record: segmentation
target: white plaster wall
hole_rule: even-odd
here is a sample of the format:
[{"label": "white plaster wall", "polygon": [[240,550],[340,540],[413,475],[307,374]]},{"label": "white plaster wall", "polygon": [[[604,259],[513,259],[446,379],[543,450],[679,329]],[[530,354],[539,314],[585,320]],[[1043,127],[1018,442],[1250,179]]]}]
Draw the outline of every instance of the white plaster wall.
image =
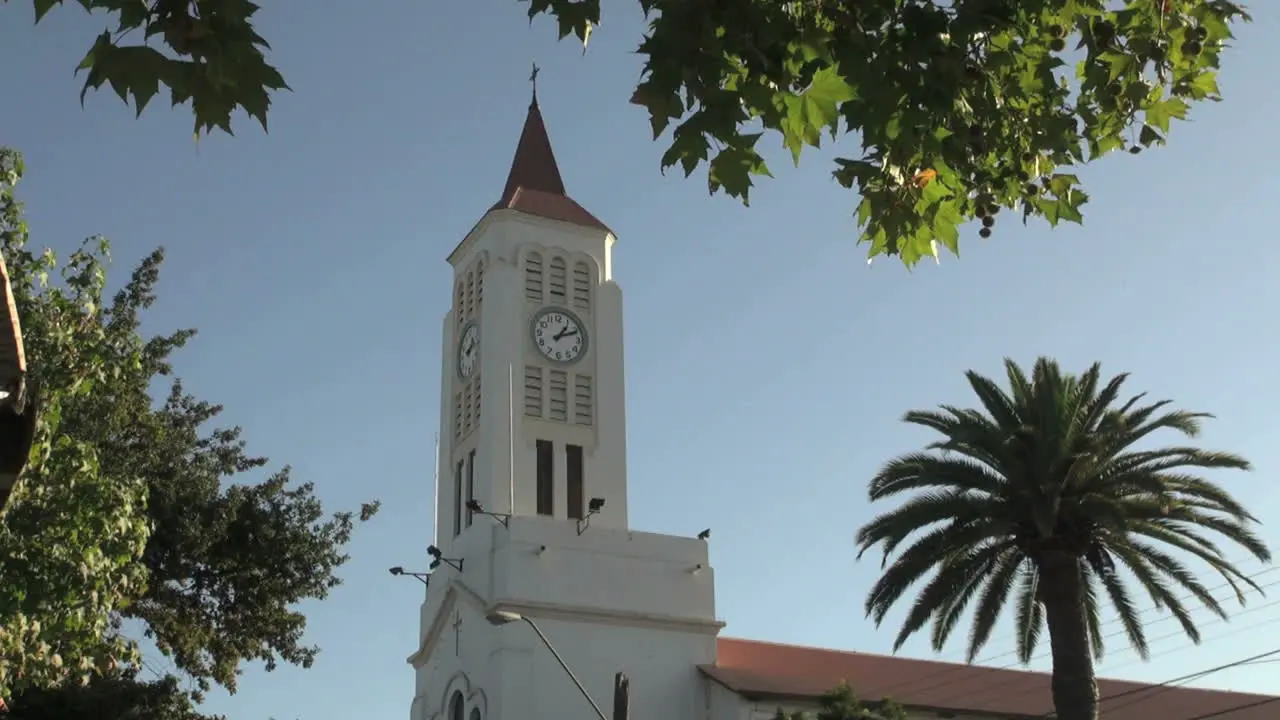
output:
[{"label": "white plaster wall", "polygon": [[653,622],[681,620],[696,623],[714,623],[714,570],[709,566],[708,545],[702,540],[595,526],[595,520],[578,536],[576,522],[536,517],[512,517],[509,530],[496,523],[490,523],[492,550],[483,580],[468,574],[468,582],[477,582],[476,590],[495,603],[523,603],[616,613],[631,613]]},{"label": "white plaster wall", "polygon": [[755,706],[717,682],[700,673],[700,677],[704,687],[704,693],[707,701],[704,716],[707,720],[751,720]]},{"label": "white plaster wall", "polygon": [[[452,398],[459,380],[456,372],[454,327],[447,315],[442,339],[444,353],[442,393],[440,483],[437,519],[442,550],[450,547],[454,503],[453,468],[472,449],[476,449],[475,496],[486,509],[506,513],[532,515],[536,513],[536,439],[556,442],[558,454],[555,466],[555,517],[566,518],[566,482],[562,448],[566,442],[584,447],[584,494],[607,499],[604,509],[592,522],[601,527],[627,528],[626,430],[622,292],[610,278],[611,248],[615,238],[607,232],[544,219],[512,211],[495,211],[486,216],[449,257],[456,268],[465,270],[480,253],[487,257],[480,319],[480,375],[482,383],[480,420],[475,431],[455,442],[453,431]],[[532,315],[543,306],[525,302],[522,256],[531,249],[547,253],[553,248],[569,260],[586,259],[596,273],[591,312],[583,320],[588,326],[589,340],[586,353],[571,369],[590,373],[594,381],[595,423],[587,427],[523,417],[523,376],[525,363],[545,365],[528,338]]]},{"label": "white plaster wall", "polygon": [[[695,667],[715,661],[714,574],[708,563],[707,543],[697,539],[592,527],[579,536],[572,521],[516,516],[505,526],[486,518],[458,536],[454,551],[463,561],[463,573],[445,566],[434,574],[422,611],[422,634],[444,613],[432,650],[417,669],[416,705],[423,709],[412,720],[432,720],[446,705],[451,679],[463,668],[470,686],[484,693],[487,720],[569,720],[595,717],[591,709],[527,623],[517,623],[496,627],[485,622],[485,614],[494,609],[517,612],[534,620],[605,711],[610,712],[614,673],[622,671],[631,678],[632,717],[662,720],[702,717],[707,711],[706,687]],[[462,614],[462,628],[455,656],[454,612]]]},{"label": "white plaster wall", "polygon": [[[705,703],[695,664],[713,660],[714,640],[711,636],[635,627],[585,625],[573,622],[550,620],[538,624],[607,716],[611,715],[614,673],[625,672],[630,680],[631,717],[635,720],[673,720],[699,717]],[[490,716],[496,719],[560,720],[589,720],[597,716],[526,624],[514,624],[503,628],[505,648],[495,658],[502,666],[501,700],[494,705],[500,714]]]}]

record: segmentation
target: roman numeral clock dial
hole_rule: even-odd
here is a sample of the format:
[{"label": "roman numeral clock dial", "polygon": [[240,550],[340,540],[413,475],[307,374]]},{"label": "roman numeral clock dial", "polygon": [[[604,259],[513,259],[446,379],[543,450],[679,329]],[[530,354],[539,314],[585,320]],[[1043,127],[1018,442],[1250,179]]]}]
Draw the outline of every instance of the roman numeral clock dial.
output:
[{"label": "roman numeral clock dial", "polygon": [[475,323],[471,323],[464,328],[459,342],[457,363],[459,375],[465,380],[470,378],[474,373],[478,365],[479,347],[479,329]]},{"label": "roman numeral clock dial", "polygon": [[584,324],[575,314],[560,308],[546,308],[535,314],[531,326],[532,340],[539,353],[549,360],[566,364],[576,362],[585,353],[588,340]]}]

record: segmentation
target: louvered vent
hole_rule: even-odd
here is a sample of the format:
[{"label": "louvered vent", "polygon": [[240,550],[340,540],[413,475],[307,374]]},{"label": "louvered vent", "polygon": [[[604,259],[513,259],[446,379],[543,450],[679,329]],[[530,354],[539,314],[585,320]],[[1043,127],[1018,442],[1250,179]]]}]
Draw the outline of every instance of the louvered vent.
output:
[{"label": "louvered vent", "polygon": [[476,262],[476,303],[475,303],[477,314],[480,310],[483,302],[483,284],[485,268],[483,256]]},{"label": "louvered vent", "polygon": [[473,416],[478,426],[481,414],[481,377],[477,371],[472,383],[474,388],[473,395]]},{"label": "louvered vent", "polygon": [[553,302],[564,302],[566,295],[566,286],[567,282],[566,271],[566,261],[562,258],[557,256],[552,258],[550,262],[549,285],[548,293]]},{"label": "louvered vent", "polygon": [[474,271],[468,271],[466,274],[466,299],[465,312],[468,320],[474,318],[476,306],[475,304],[476,298],[476,285],[475,281],[476,275]]},{"label": "louvered vent", "polygon": [[574,307],[587,311],[590,311],[590,295],[591,291],[590,272],[588,265],[584,262],[579,261],[574,264],[572,275],[573,303]]},{"label": "louvered vent", "polygon": [[593,423],[593,382],[591,376],[578,374],[574,378],[574,424],[589,426]]},{"label": "louvered vent", "polygon": [[526,254],[524,267],[525,273],[525,291],[526,299],[531,302],[540,303],[543,297],[543,263],[542,256],[534,251]]},{"label": "louvered vent", "polygon": [[455,394],[454,399],[454,435],[455,439],[460,438],[463,433],[463,394],[460,392]]},{"label": "louvered vent", "polygon": [[544,395],[543,384],[543,372],[541,368],[526,365],[524,376],[524,412],[527,417],[541,418],[543,414],[543,399]]},{"label": "louvered vent", "polygon": [[564,422],[568,420],[568,381],[567,372],[562,370],[550,370],[549,375],[549,411],[548,416],[549,420]]},{"label": "louvered vent", "polygon": [[466,320],[464,309],[465,297],[465,288],[463,279],[459,278],[456,283],[455,287],[454,306],[454,311],[456,324],[460,328],[465,324]]},{"label": "louvered vent", "polygon": [[470,433],[474,426],[474,416],[473,411],[475,403],[473,393],[474,384],[468,383],[464,390],[463,405],[463,435]]}]

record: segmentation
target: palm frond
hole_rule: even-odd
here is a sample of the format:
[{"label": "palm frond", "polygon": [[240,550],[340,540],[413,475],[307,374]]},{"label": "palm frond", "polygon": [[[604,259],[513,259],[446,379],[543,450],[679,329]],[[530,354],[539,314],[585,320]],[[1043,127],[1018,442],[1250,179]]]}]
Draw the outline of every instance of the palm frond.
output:
[{"label": "palm frond", "polygon": [[1027,563],[1022,566],[1022,576],[1017,600],[1018,604],[1016,624],[1017,640],[1016,651],[1019,662],[1029,664],[1035,652],[1044,626],[1043,606],[1039,599],[1039,572],[1034,563]]}]

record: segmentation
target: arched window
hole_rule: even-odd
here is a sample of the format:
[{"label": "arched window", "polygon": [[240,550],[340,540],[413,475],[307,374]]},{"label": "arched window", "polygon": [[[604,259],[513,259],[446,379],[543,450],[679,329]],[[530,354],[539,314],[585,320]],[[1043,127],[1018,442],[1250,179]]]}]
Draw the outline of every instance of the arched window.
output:
[{"label": "arched window", "polygon": [[465,720],[464,697],[460,691],[455,691],[451,698],[449,708],[449,720]]},{"label": "arched window", "polygon": [[479,708],[472,708],[470,715],[470,720],[482,720],[481,712]]}]

